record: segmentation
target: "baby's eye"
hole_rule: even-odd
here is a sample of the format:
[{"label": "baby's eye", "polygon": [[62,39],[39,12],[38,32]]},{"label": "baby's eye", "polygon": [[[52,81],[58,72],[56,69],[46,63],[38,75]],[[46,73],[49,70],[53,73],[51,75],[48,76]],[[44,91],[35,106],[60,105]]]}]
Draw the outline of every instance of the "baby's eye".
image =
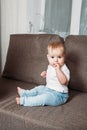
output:
[{"label": "baby's eye", "polygon": [[58,56],[58,58],[61,58],[61,56]]},{"label": "baby's eye", "polygon": [[54,58],[54,56],[51,56],[51,58]]}]

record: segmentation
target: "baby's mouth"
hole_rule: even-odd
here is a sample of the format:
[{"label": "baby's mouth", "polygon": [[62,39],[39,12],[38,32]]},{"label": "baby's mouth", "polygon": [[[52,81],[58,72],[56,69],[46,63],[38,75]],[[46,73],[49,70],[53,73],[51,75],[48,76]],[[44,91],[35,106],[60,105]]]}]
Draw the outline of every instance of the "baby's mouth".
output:
[{"label": "baby's mouth", "polygon": [[58,63],[54,63],[53,66],[54,67],[56,67]]}]

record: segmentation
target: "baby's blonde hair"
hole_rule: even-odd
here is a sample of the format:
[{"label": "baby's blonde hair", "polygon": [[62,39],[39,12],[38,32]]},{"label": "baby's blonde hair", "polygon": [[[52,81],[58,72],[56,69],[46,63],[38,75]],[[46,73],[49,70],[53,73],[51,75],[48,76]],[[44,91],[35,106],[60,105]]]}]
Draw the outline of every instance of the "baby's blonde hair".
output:
[{"label": "baby's blonde hair", "polygon": [[66,51],[64,44],[65,43],[59,42],[53,42],[49,44],[47,48],[47,50],[52,49],[52,50],[57,49],[57,48],[62,50],[64,55],[65,55]]}]

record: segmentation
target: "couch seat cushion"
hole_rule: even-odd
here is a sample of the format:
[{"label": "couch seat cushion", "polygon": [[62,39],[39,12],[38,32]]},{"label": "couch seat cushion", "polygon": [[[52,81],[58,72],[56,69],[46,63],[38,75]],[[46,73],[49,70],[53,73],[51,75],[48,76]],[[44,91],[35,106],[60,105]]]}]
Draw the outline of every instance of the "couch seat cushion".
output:
[{"label": "couch seat cushion", "polygon": [[[60,106],[54,107],[47,106],[43,107],[30,107],[18,106],[15,101],[15,97],[17,96],[16,89],[17,86],[22,86],[27,89],[32,88],[36,84],[28,84],[23,82],[19,82],[14,80],[10,80],[2,78],[0,81],[0,128],[3,128],[1,129],[5,130],[5,128],[8,130],[10,129],[15,130],[20,130],[18,129],[25,130],[65,130],[86,130],[87,128],[87,100],[87,93],[77,92],[79,91],[70,90],[70,97],[69,101],[65,104]],[[1,87],[2,85],[3,87],[3,88]]]}]

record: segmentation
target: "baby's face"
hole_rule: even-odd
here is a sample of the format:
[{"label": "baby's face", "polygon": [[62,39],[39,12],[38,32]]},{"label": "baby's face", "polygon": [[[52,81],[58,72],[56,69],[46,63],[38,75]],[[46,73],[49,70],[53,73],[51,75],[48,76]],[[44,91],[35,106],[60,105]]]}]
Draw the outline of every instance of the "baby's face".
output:
[{"label": "baby's face", "polygon": [[49,48],[48,51],[47,57],[50,65],[53,65],[51,66],[56,67],[56,66],[58,63],[61,68],[64,64],[65,60],[65,55],[63,54],[63,50],[61,48],[53,49]]}]

